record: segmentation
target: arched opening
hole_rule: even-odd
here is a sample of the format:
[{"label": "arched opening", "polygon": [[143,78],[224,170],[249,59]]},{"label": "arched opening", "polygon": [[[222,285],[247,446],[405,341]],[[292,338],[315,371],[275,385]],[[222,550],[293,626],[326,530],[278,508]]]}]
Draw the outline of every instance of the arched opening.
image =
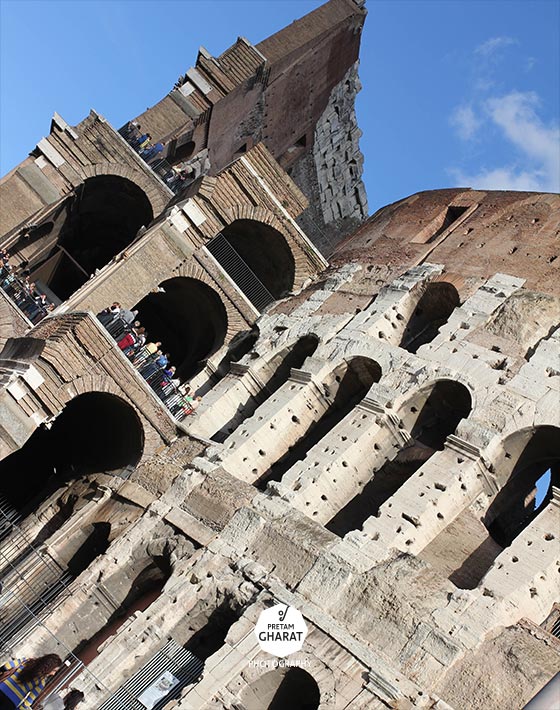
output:
[{"label": "arched opening", "polygon": [[432,341],[438,333],[441,326],[445,324],[454,309],[460,305],[460,300],[458,292],[452,284],[445,282],[434,282],[428,284],[419,299],[403,333],[400,346],[412,353],[416,353],[419,347]]},{"label": "arched opening", "polygon": [[196,146],[194,141],[190,140],[177,147],[172,157],[171,158],[167,157],[168,161],[173,165],[175,165],[183,161],[188,160],[192,156],[195,151]]},{"label": "arched opening", "polygon": [[225,228],[221,233],[207,244],[208,249],[232,279],[259,311],[271,302],[286,295],[292,290],[295,277],[295,259],[285,238],[280,232],[266,224],[253,220],[236,220]]},{"label": "arched opening", "polygon": [[464,385],[450,380],[439,380],[429,391],[422,390],[409,399],[403,407],[406,411],[402,415],[403,423],[410,428],[411,440],[408,445],[400,450],[394,459],[386,461],[372,476],[361,492],[357,495],[328,522],[326,526],[330,531],[342,537],[352,530],[361,528],[365,521],[370,517],[378,514],[380,507],[437,451],[443,449],[447,436],[454,433],[460,421],[469,415],[472,405],[470,393]]},{"label": "arched opening", "polygon": [[108,618],[103,626],[94,633],[92,627],[92,615],[94,625],[98,627],[99,622],[96,616],[90,614],[88,619],[81,618],[76,625],[83,637],[89,629],[88,637],[83,639],[72,652],[84,665],[88,665],[99,653],[99,648],[109,637],[114,635],[130,617],[139,611],[145,611],[152,602],[159,597],[165,584],[171,575],[171,568],[167,557],[162,556],[148,560],[143,568],[131,581],[122,573],[114,575],[105,582],[104,587],[109,590],[113,599],[121,600],[119,606]]},{"label": "arched opening", "polygon": [[162,351],[170,354],[170,361],[177,369],[177,375],[182,381],[191,377],[203,367],[205,360],[222,346],[227,332],[227,315],[225,307],[217,293],[208,285],[196,279],[185,277],[175,277],[162,283],[156,292],[148,294],[134,308],[139,311],[138,318],[149,334],[149,340],[162,342]]},{"label": "arched opening", "polygon": [[[491,503],[482,519],[472,510],[465,511],[449,526],[453,528],[457,539],[457,528],[463,533],[462,547],[464,551],[461,560],[448,572],[450,580],[460,588],[471,589],[477,586],[499,554],[513,543],[515,539],[547,506],[552,496],[552,488],[560,486],[560,429],[552,426],[543,426],[536,429],[516,433],[504,442],[504,452],[495,467],[499,480],[506,482]],[[451,534],[445,529],[440,535]],[[470,521],[470,527],[466,529],[466,521]]]},{"label": "arched opening", "polygon": [[93,392],[80,395],[69,402],[49,428],[41,425],[20,450],[0,461],[0,494],[19,510],[31,509],[42,499],[64,483],[88,474],[103,472],[118,472],[130,466],[135,466],[141,458],[144,444],[144,435],[142,425],[134,409],[120,398],[106,393]]},{"label": "arched opening", "polygon": [[351,412],[356,405],[366,396],[372,385],[380,380],[382,372],[378,363],[368,358],[359,356],[353,358],[336,369],[325,388],[327,397],[334,395],[328,408],[318,421],[314,422],[293,446],[261,476],[256,485],[259,489],[264,490],[269,481],[279,481],[288,470],[298,461],[302,460],[310,450],[314,446],[330,431]]},{"label": "arched opening", "polygon": [[203,396],[209,391],[229,373],[232,363],[237,362],[252,350],[259,337],[259,329],[256,325],[251,330],[239,332],[232,339],[228,345],[226,353],[220,361],[215,371],[204,384],[197,388],[197,394]]},{"label": "arched opening", "polygon": [[217,442],[223,442],[235,429],[240,423],[252,415],[260,405],[271,397],[288,379],[292,369],[300,369],[307,358],[313,355],[319,344],[319,339],[313,333],[302,337],[288,350],[284,350],[272,359],[259,374],[262,380],[268,376],[265,386],[259,397],[253,398],[243,405],[237,413],[216,433],[210,438]]},{"label": "arched opening", "polygon": [[244,690],[241,697],[241,702],[245,710],[304,710],[318,710],[321,698],[319,687],[314,679],[307,671],[297,667],[287,667],[270,671],[259,678]]},{"label": "arched opening", "polygon": [[153,218],[152,207],[144,191],[128,179],[117,176],[107,175],[88,178],[41,222],[26,229],[11,249],[11,259],[14,266],[19,266],[19,274],[28,276],[40,292],[44,292],[56,303],[64,301],[91,277],[94,272],[106,264],[133,241],[140,227],[149,225]]},{"label": "arched opening", "polygon": [[[536,429],[529,441],[520,454],[505,484],[492,502],[484,518],[484,523],[494,541],[503,548],[508,547],[522,530],[526,528],[548,503],[552,495],[552,487],[560,484],[560,429],[550,426],[544,426]],[[543,475],[548,473],[548,482],[536,505],[537,486]]]},{"label": "arched opening", "polygon": [[106,522],[98,522],[75,531],[70,544],[76,549],[66,565],[66,571],[62,572],[59,566],[45,561],[43,557],[37,553],[30,555],[23,565],[10,564],[2,577],[2,583],[10,593],[6,601],[0,605],[0,646],[11,643],[12,639],[27,627],[34,624],[35,617],[49,607],[60,594],[66,590],[71,581],[82,573],[95,558],[107,551],[112,526]]}]

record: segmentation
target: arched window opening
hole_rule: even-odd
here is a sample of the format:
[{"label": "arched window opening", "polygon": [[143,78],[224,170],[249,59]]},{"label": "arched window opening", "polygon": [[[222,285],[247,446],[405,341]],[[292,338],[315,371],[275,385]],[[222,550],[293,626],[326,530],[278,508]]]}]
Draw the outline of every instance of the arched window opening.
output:
[{"label": "arched window opening", "polygon": [[436,337],[442,325],[446,323],[453,310],[461,304],[458,292],[452,284],[445,282],[434,282],[427,285],[414,310],[408,322],[400,343],[401,347],[414,354],[421,346],[430,342]]},{"label": "arched window opening", "polygon": [[142,425],[134,409],[118,397],[105,393],[92,392],[78,396],[67,404],[49,429],[44,426],[39,427],[20,450],[0,461],[0,494],[17,509],[29,512],[43,499],[63,484],[89,474],[104,472],[120,472],[128,467],[136,465],[141,457],[144,444],[144,435]]},{"label": "arched window opening", "polygon": [[559,447],[560,431],[557,427],[543,426],[533,432],[521,432],[510,437],[504,443],[504,456],[495,466],[498,480],[505,483],[488,508],[483,518],[470,508],[464,511],[438,536],[432,545],[448,546],[452,541],[461,554],[451,567],[440,564],[440,568],[448,574],[450,580],[459,588],[472,589],[478,585],[500,553],[512,544],[515,539],[547,506],[552,496],[552,487],[560,485],[560,452]]},{"label": "arched window opening", "polygon": [[122,177],[107,175],[89,178],[58,206],[40,223],[25,230],[11,249],[11,260],[14,266],[19,266],[20,275],[28,276],[40,292],[44,292],[56,305],[65,300],[89,279],[96,270],[104,266],[117,254],[128,246],[134,239],[140,227],[149,225],[153,218],[152,207],[145,193],[136,184]]},{"label": "arched window opening", "polygon": [[[537,429],[519,457],[509,478],[488,509],[484,521],[490,535],[502,548],[509,546],[513,541],[547,505],[552,495],[552,487],[560,484],[560,430],[554,427],[544,426]],[[539,505],[536,507],[537,485],[545,475],[549,482],[545,490],[541,491]]]},{"label": "arched window opening", "polygon": [[204,662],[224,645],[226,637],[231,627],[240,617],[242,613],[242,608],[233,604],[230,600],[226,600],[212,611],[210,615],[206,618],[205,624],[193,634],[184,647],[192,653],[200,660]]},{"label": "arched window opening", "polygon": [[378,470],[373,475],[361,492],[357,495],[326,524],[327,529],[342,537],[352,530],[361,528],[365,521],[370,517],[378,514],[380,507],[437,451],[443,449],[447,435],[454,433],[460,421],[469,415],[471,408],[471,398],[467,388],[456,382],[443,380],[437,382],[428,393],[420,392],[409,400],[405,406],[407,413],[403,418],[404,422],[409,424],[412,438],[408,445],[401,449],[394,459],[388,461]]},{"label": "arched window opening", "polygon": [[69,571],[73,577],[77,577],[83,571],[100,555],[105,553],[109,545],[109,539],[111,531],[111,525],[107,522],[98,522],[90,525],[80,531],[79,537],[85,537],[85,539],[72,556],[68,562],[67,566]]},{"label": "arched window opening", "polygon": [[317,422],[313,422],[309,428],[295,444],[276,462],[269,469],[258,481],[256,486],[263,491],[270,480],[279,481],[288,470],[298,461],[304,459],[308,452],[330,431],[351,412],[354,408],[367,394],[372,385],[381,379],[381,367],[374,361],[365,357],[355,357],[351,361],[336,369],[329,383],[326,387],[329,391],[329,396],[335,395],[328,409]]},{"label": "arched window opening", "polygon": [[295,261],[291,250],[284,236],[275,229],[263,223],[252,220],[236,220],[225,228],[221,233],[207,244],[208,249],[257,310],[262,310],[271,302],[286,295],[292,290],[295,277]]},{"label": "arched window opening", "polygon": [[227,332],[227,315],[225,307],[217,293],[208,285],[196,279],[184,277],[175,277],[162,283],[156,292],[148,294],[134,308],[138,312],[138,318],[148,334],[151,342],[161,342],[162,352],[170,354],[170,363],[176,367],[177,377],[183,381],[190,378],[204,367],[205,360],[222,346]]},{"label": "arched window opening", "polygon": [[176,165],[181,162],[188,160],[192,156],[195,151],[196,146],[194,141],[190,140],[177,147],[171,158],[168,154],[167,158],[168,162],[172,165]]},{"label": "arched window opening", "polygon": [[241,422],[252,416],[258,407],[272,396],[288,379],[292,369],[301,369],[307,358],[313,355],[319,344],[319,339],[312,333],[299,339],[290,349],[279,354],[271,360],[259,375],[263,379],[267,378],[265,374],[269,373],[269,378],[263,390],[258,398],[253,398],[246,403],[241,410],[216,433],[211,437],[213,441],[222,442],[230,435]]},{"label": "arched window opening", "polygon": [[237,362],[252,350],[259,337],[259,330],[257,326],[253,326],[251,330],[239,332],[233,337],[228,346],[226,353],[219,363],[213,375],[201,386],[197,388],[197,394],[203,396],[209,391],[229,373],[232,363]]},{"label": "arched window opening", "polygon": [[293,667],[291,668],[280,668],[270,671],[259,678],[244,690],[241,697],[242,704],[245,710],[296,710],[317,710],[321,701],[319,688],[313,677],[307,672],[301,668]]},{"label": "arched window opening", "polygon": [[[74,649],[73,653],[84,665],[88,665],[99,653],[99,648],[109,637],[113,636],[126,621],[138,611],[145,611],[159,596],[164,586],[171,574],[171,568],[167,557],[163,556],[150,559],[140,572],[130,581],[123,572],[112,576],[103,586],[109,590],[113,599],[121,600],[119,606],[108,618],[103,626],[95,632],[100,623],[96,614],[89,614],[87,619],[81,618],[79,623],[75,624],[82,636],[87,634],[87,638],[83,638]],[[123,594],[123,588],[128,591]]]}]

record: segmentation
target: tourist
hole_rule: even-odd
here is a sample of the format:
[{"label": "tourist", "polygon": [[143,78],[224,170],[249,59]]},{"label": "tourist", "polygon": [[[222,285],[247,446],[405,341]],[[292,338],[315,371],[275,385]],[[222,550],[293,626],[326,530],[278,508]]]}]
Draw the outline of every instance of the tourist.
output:
[{"label": "tourist", "polygon": [[114,302],[111,306],[98,313],[97,316],[102,325],[107,326],[112,322],[119,316],[121,309],[120,303]]},{"label": "tourist", "polygon": [[141,157],[147,162],[153,160],[157,155],[163,151],[164,147],[164,143],[159,142],[154,145],[145,149],[140,151]]},{"label": "tourist", "polygon": [[156,341],[158,342],[150,342],[146,344],[145,348],[150,355],[154,355],[158,351],[162,344],[160,341]]},{"label": "tourist", "polygon": [[61,659],[55,654],[49,654],[41,657],[28,659],[23,658],[10,661],[0,668],[0,710],[11,710],[22,709],[27,710],[33,707],[35,702],[40,696],[50,678],[56,674],[62,665]]},{"label": "tourist", "polygon": [[57,694],[49,696],[46,702],[42,706],[42,710],[74,710],[79,703],[83,701],[85,696],[81,691],[73,689],[66,696],[64,700]]},{"label": "tourist", "polygon": [[119,316],[127,325],[132,326],[134,323],[138,314],[138,310],[121,309]]},{"label": "tourist", "polygon": [[139,151],[147,147],[151,140],[151,134],[142,134],[137,140],[133,142],[132,147]]}]

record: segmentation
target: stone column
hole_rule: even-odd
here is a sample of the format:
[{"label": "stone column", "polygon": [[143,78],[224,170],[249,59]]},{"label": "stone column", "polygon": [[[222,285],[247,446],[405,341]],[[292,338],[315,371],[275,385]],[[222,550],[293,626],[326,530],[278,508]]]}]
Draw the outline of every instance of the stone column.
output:
[{"label": "stone column", "polygon": [[194,435],[208,439],[227,425],[233,427],[238,426],[244,419],[244,410],[248,404],[254,404],[262,394],[265,384],[256,373],[251,370],[249,366],[233,362],[230,372],[205,395],[198,410],[193,422],[188,421],[188,432]]},{"label": "stone column", "polygon": [[490,569],[480,582],[478,589],[483,591],[477,602],[470,610],[475,617],[478,611],[480,619],[488,618],[488,605],[495,603],[493,625],[511,625],[524,616],[539,625],[548,615],[553,604],[558,598],[558,574],[560,566],[560,554],[558,542],[560,526],[560,489],[554,487],[551,501],[496,559]]},{"label": "stone column", "polygon": [[447,438],[443,451],[435,453],[421,468],[404,483],[394,495],[381,506],[378,517],[371,517],[364,524],[363,531],[371,541],[376,541],[370,553],[376,556],[374,548],[384,556],[387,549],[393,547],[416,555],[484,491],[493,496],[498,490],[496,482],[483,463],[478,448],[454,435]]},{"label": "stone column", "polygon": [[280,484],[274,483],[270,484],[296,508],[320,523],[326,523],[360,492],[377,470],[388,460],[394,458],[399,450],[411,439],[406,430],[399,428],[399,418],[388,412],[377,402],[370,398],[365,398],[343,420],[309,451],[305,459],[293,466],[285,475]]},{"label": "stone column", "polygon": [[323,392],[323,388],[312,379],[311,373],[293,369],[290,378],[275,394],[264,402],[249,419],[226,439],[219,457],[219,462],[222,467],[233,475],[251,483],[255,481],[293,445],[305,434],[313,422],[318,420],[328,408],[329,403]]}]

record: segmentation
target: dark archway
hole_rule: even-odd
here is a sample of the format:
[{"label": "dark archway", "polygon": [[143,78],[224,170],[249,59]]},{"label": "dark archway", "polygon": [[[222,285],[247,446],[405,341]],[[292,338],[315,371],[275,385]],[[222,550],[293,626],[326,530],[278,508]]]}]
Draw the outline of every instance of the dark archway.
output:
[{"label": "dark archway", "polygon": [[170,354],[170,361],[177,367],[177,376],[182,380],[190,378],[204,366],[204,361],[224,344],[228,324],[225,306],[216,291],[206,284],[196,279],[185,277],[176,277],[163,282],[160,286],[158,292],[148,294],[135,307],[139,312],[138,318],[146,329],[151,341],[161,341],[163,351]]},{"label": "dark archway", "polygon": [[14,264],[21,263],[22,273],[36,283],[39,290],[53,296],[54,301],[64,301],[91,277],[96,270],[104,266],[117,254],[128,246],[134,239],[140,227],[149,225],[153,218],[152,207],[144,191],[128,179],[117,176],[106,175],[89,178],[40,223],[27,229],[11,249]]},{"label": "dark archway", "polygon": [[174,153],[171,158],[168,154],[167,158],[168,162],[173,165],[175,165],[181,162],[189,159],[194,154],[196,146],[194,141],[191,140],[177,146]]},{"label": "dark archway", "polygon": [[264,490],[270,480],[279,481],[288,470],[298,461],[303,460],[309,451],[314,446],[351,412],[356,405],[366,396],[372,385],[380,380],[382,373],[381,368],[378,363],[368,358],[359,356],[352,359],[335,370],[331,381],[325,386],[326,394],[332,400],[327,410],[318,421],[314,422],[296,443],[276,462],[263,475],[256,484],[259,489]]},{"label": "dark archway", "polygon": [[313,355],[319,344],[319,339],[313,333],[302,337],[290,348],[284,350],[273,358],[267,366],[259,375],[264,378],[266,370],[271,374],[262,391],[260,396],[253,398],[242,407],[241,411],[236,412],[235,416],[210,438],[215,441],[223,442],[235,429],[241,422],[252,416],[258,407],[267,400],[288,380],[292,369],[300,369],[307,358]]},{"label": "dark archway", "polygon": [[[287,295],[293,288],[295,277],[295,260],[287,241],[280,232],[266,224],[253,220],[236,220],[225,228],[220,235],[206,246],[257,309],[261,310],[273,300]],[[256,286],[252,285],[251,275],[239,260],[239,257],[270,294],[267,300]]]},{"label": "dark archway", "polygon": [[171,568],[167,557],[159,557],[149,561],[146,565],[134,579],[129,581],[124,574],[117,574],[122,586],[118,590],[119,600],[123,594],[122,588],[128,589],[118,607],[109,617],[103,627],[80,642],[72,653],[87,666],[99,653],[99,648],[110,636],[114,635],[131,616],[137,612],[146,610],[150,604],[158,598],[171,574]]},{"label": "dark archway", "polygon": [[470,393],[464,385],[450,380],[441,380],[434,385],[428,395],[424,392],[417,393],[405,405],[407,412],[403,419],[410,427],[411,441],[407,446],[400,450],[395,458],[384,463],[379,470],[374,471],[372,476],[361,492],[357,495],[326,524],[327,529],[342,537],[351,530],[359,529],[370,516],[377,515],[381,506],[437,451],[443,449],[447,436],[454,433],[460,421],[469,415],[472,405]]},{"label": "dark archway", "polygon": [[[544,426],[537,428],[519,456],[507,481],[491,504],[484,518],[484,523],[495,542],[504,548],[510,545],[515,538],[547,505],[552,495],[552,487],[560,485],[560,429],[552,426]],[[537,483],[547,471],[551,472],[548,488],[539,504],[535,506]]]},{"label": "dark archway", "polygon": [[215,371],[204,384],[197,388],[197,395],[203,396],[216,386],[229,372],[232,364],[238,361],[252,350],[259,337],[259,328],[255,325],[251,330],[239,332],[233,337],[228,345],[226,354],[221,359]]},{"label": "dark archway", "polygon": [[243,706],[246,710],[318,710],[321,698],[319,688],[313,677],[303,669],[296,667],[290,668],[279,668],[263,675],[246,688],[242,694],[241,699]]},{"label": "dark archway", "polygon": [[[499,460],[495,462],[496,476],[502,487],[493,500],[482,519],[470,520],[472,513],[465,511],[449,525],[455,528],[455,539],[458,531],[464,532],[465,539],[462,546],[465,551],[459,565],[451,568],[449,579],[457,586],[464,589],[474,589],[487,572],[498,555],[513,542],[518,535],[546,508],[552,496],[552,488],[560,485],[560,429],[552,426],[544,426],[531,430],[525,430],[508,437],[504,443],[504,451]],[[537,489],[541,487],[544,478],[546,478],[545,490],[540,490],[537,504]],[[465,534],[474,528],[477,532],[475,537],[471,532],[470,541]]]},{"label": "dark archway", "polygon": [[43,498],[62,484],[85,475],[100,472],[115,472],[137,464],[141,457],[144,444],[144,434],[142,425],[134,409],[117,396],[105,393],[92,392],[78,396],[67,404],[49,429],[43,426],[39,427],[22,448],[0,462],[0,496],[4,496],[12,505],[21,510]]},{"label": "dark archway", "polygon": [[432,341],[438,333],[441,326],[445,324],[454,309],[460,305],[460,300],[458,292],[452,284],[445,282],[434,282],[428,284],[420,297],[408,322],[399,346],[415,354],[419,347]]}]

